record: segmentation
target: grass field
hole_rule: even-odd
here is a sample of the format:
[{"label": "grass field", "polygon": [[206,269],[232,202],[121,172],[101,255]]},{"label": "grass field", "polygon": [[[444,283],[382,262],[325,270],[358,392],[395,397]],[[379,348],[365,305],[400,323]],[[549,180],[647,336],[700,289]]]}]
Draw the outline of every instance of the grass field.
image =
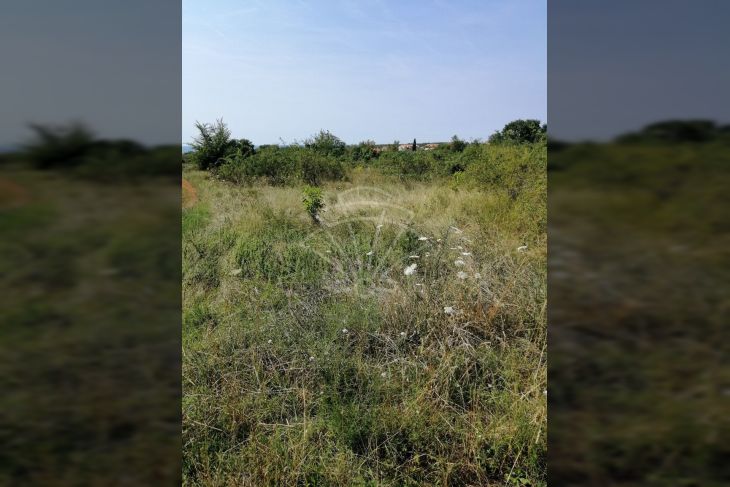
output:
[{"label": "grass field", "polygon": [[580,486],[589,485],[727,485],[730,479],[727,436],[730,426],[727,413],[730,389],[727,361],[730,352],[726,338],[730,260],[728,222],[728,151],[726,142],[643,144],[581,144],[550,154],[550,240],[549,281],[550,405],[549,480],[556,485]]},{"label": "grass field", "polygon": [[182,173],[190,187],[185,190],[183,216],[183,473],[184,485],[453,485],[546,485],[546,254],[544,168],[538,185],[518,196],[497,186],[463,184],[457,178],[418,182],[386,176],[372,168],[353,170],[346,180],[322,184],[325,204],[319,224],[313,221],[302,206],[302,186],[237,185],[217,179],[211,173],[187,169]]},{"label": "grass field", "polygon": [[0,485],[167,485],[179,482],[179,393],[180,339],[176,332],[180,309],[179,188],[172,178],[149,177],[142,181],[119,180],[111,185],[77,178],[64,171],[37,171],[22,165],[3,165],[0,180],[0,290],[0,445]]}]

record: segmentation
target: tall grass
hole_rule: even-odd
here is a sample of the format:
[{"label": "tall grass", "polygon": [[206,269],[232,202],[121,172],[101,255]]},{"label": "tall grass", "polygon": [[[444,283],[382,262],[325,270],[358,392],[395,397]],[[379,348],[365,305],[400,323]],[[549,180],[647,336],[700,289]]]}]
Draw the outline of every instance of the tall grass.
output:
[{"label": "tall grass", "polygon": [[629,144],[580,144],[550,154],[551,174],[550,213],[550,379],[550,481],[560,485],[727,485],[730,475],[726,460],[729,448],[724,438],[730,424],[727,418],[728,375],[720,357],[728,357],[725,312],[728,308],[728,228],[725,208],[728,204],[727,142],[657,143],[651,140]]},{"label": "tall grass", "polygon": [[[514,157],[516,174],[494,181],[477,177],[478,167],[465,171],[469,178],[454,182],[449,176],[435,181],[404,180],[371,166],[349,171],[346,180],[323,184],[322,225],[313,224],[301,201],[301,186],[263,186],[249,187],[223,182],[203,172],[188,171],[184,174],[198,190],[199,203],[183,211],[184,334],[183,388],[184,483],[192,485],[545,485],[546,470],[545,207],[539,204],[540,160]],[[411,276],[403,271],[414,262],[417,266]]]}]

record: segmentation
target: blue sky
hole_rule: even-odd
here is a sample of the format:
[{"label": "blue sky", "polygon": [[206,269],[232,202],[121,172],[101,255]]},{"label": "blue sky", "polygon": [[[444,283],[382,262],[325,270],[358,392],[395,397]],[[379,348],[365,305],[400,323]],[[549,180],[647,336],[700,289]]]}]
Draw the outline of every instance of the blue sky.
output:
[{"label": "blue sky", "polygon": [[33,135],[28,126],[29,122],[64,126],[71,121],[82,121],[101,137],[130,138],[146,144],[178,143],[180,135],[180,48],[181,28],[180,3],[176,0],[126,0],[122,2],[101,2],[97,0],[76,0],[69,2],[54,0],[3,0],[0,18],[0,59],[4,60],[0,73],[0,148],[24,143]]},{"label": "blue sky", "polygon": [[549,94],[551,119],[549,129],[551,137],[567,140],[607,140],[619,134],[637,130],[646,125],[660,120],[701,118],[730,123],[730,99],[726,94],[730,81],[730,65],[727,61],[727,47],[730,43],[730,3],[726,0],[656,0],[652,1],[616,0],[610,2],[595,0],[561,0],[549,2]]},{"label": "blue sky", "polygon": [[258,144],[301,141],[321,129],[328,129],[350,144],[369,138],[383,144],[394,140],[445,141],[455,134],[466,139],[485,138],[511,120],[519,118],[536,118],[547,122],[547,22],[546,0],[419,1],[199,0],[183,0],[182,142],[189,142],[195,132],[194,121],[210,122],[222,116],[236,137],[245,137]]}]

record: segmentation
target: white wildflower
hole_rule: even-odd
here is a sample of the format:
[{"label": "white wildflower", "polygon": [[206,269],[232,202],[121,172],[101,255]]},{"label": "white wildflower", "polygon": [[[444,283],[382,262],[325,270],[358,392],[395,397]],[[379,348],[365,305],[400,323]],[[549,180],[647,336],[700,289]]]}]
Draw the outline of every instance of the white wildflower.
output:
[{"label": "white wildflower", "polygon": [[419,241],[425,241],[429,240],[429,237],[423,236],[418,238]]},{"label": "white wildflower", "polygon": [[439,238],[438,240],[437,238],[437,242],[441,242],[443,240]]},{"label": "white wildflower", "polygon": [[366,256],[372,256],[374,252],[372,250],[368,252],[367,251]]},{"label": "white wildflower", "polygon": [[272,340],[270,338],[267,342],[268,344],[272,344]]},{"label": "white wildflower", "polygon": [[418,255],[410,255],[409,258],[412,259],[418,259],[421,257]]},{"label": "white wildflower", "polygon": [[310,356],[309,359],[310,363],[311,362],[315,360],[315,357],[314,356]]},{"label": "white wildflower", "polygon": [[482,277],[480,273],[475,273],[474,276],[476,279],[481,279],[481,277]]},{"label": "white wildflower", "polygon": [[527,249],[528,248],[527,245],[523,245],[517,248],[518,253],[519,252],[525,252]]},{"label": "white wildflower", "polygon": [[425,255],[427,257],[429,257],[431,255],[428,251]]},{"label": "white wildflower", "polygon": [[470,256],[473,254],[470,252],[461,252],[461,255],[464,256]]},{"label": "white wildflower", "polygon": [[400,332],[400,336],[403,337],[407,336],[406,335],[406,332],[402,331],[404,332]]},{"label": "white wildflower", "polygon": [[383,372],[380,374],[382,378],[386,378],[387,376],[387,372]]},{"label": "white wildflower", "polygon": [[454,308],[451,306],[445,306],[444,308],[444,312],[448,315],[453,315],[455,312]]},{"label": "white wildflower", "polygon": [[409,276],[414,274],[416,270],[417,266],[417,264],[413,263],[404,269],[404,275]]},{"label": "white wildflower", "polygon": [[457,266],[464,266],[465,264],[465,263],[462,259],[458,259],[453,263]]},{"label": "white wildflower", "polygon": [[460,248],[458,247],[450,247],[451,250],[457,250]]},{"label": "white wildflower", "polygon": [[350,331],[346,328],[343,328],[342,331],[343,334],[346,334]]},{"label": "white wildflower", "polygon": [[468,276],[467,272],[461,271],[457,273],[457,276],[458,278],[463,280],[467,278]]},{"label": "white wildflower", "polygon": [[381,224],[380,224],[376,226],[376,229],[380,229],[384,226]]}]

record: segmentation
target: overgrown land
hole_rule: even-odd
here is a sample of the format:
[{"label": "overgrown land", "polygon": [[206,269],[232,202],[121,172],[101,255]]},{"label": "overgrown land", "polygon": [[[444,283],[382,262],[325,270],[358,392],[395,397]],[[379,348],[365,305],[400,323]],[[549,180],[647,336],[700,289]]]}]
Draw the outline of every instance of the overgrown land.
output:
[{"label": "overgrown land", "polygon": [[546,129],[536,121],[515,121],[484,143],[454,139],[433,149],[398,150],[398,144],[383,148],[367,141],[352,147],[325,131],[298,145],[254,147],[248,140],[233,140],[224,124],[199,125],[200,135],[183,162],[183,476],[185,485],[451,485],[546,485]]},{"label": "overgrown land", "polygon": [[36,136],[28,146],[0,158],[0,392],[0,485],[173,485],[179,483],[180,387],[180,338],[176,332],[180,309],[179,147],[146,148],[132,141],[97,140],[86,128],[74,126],[57,128],[37,127]]},{"label": "overgrown land", "polygon": [[551,144],[549,157],[550,201],[549,315],[550,319],[550,485],[582,486],[589,485],[718,486],[730,483],[729,415],[730,383],[728,368],[727,311],[729,307],[730,257],[729,193],[730,127],[704,120],[662,121],[609,143]]}]

